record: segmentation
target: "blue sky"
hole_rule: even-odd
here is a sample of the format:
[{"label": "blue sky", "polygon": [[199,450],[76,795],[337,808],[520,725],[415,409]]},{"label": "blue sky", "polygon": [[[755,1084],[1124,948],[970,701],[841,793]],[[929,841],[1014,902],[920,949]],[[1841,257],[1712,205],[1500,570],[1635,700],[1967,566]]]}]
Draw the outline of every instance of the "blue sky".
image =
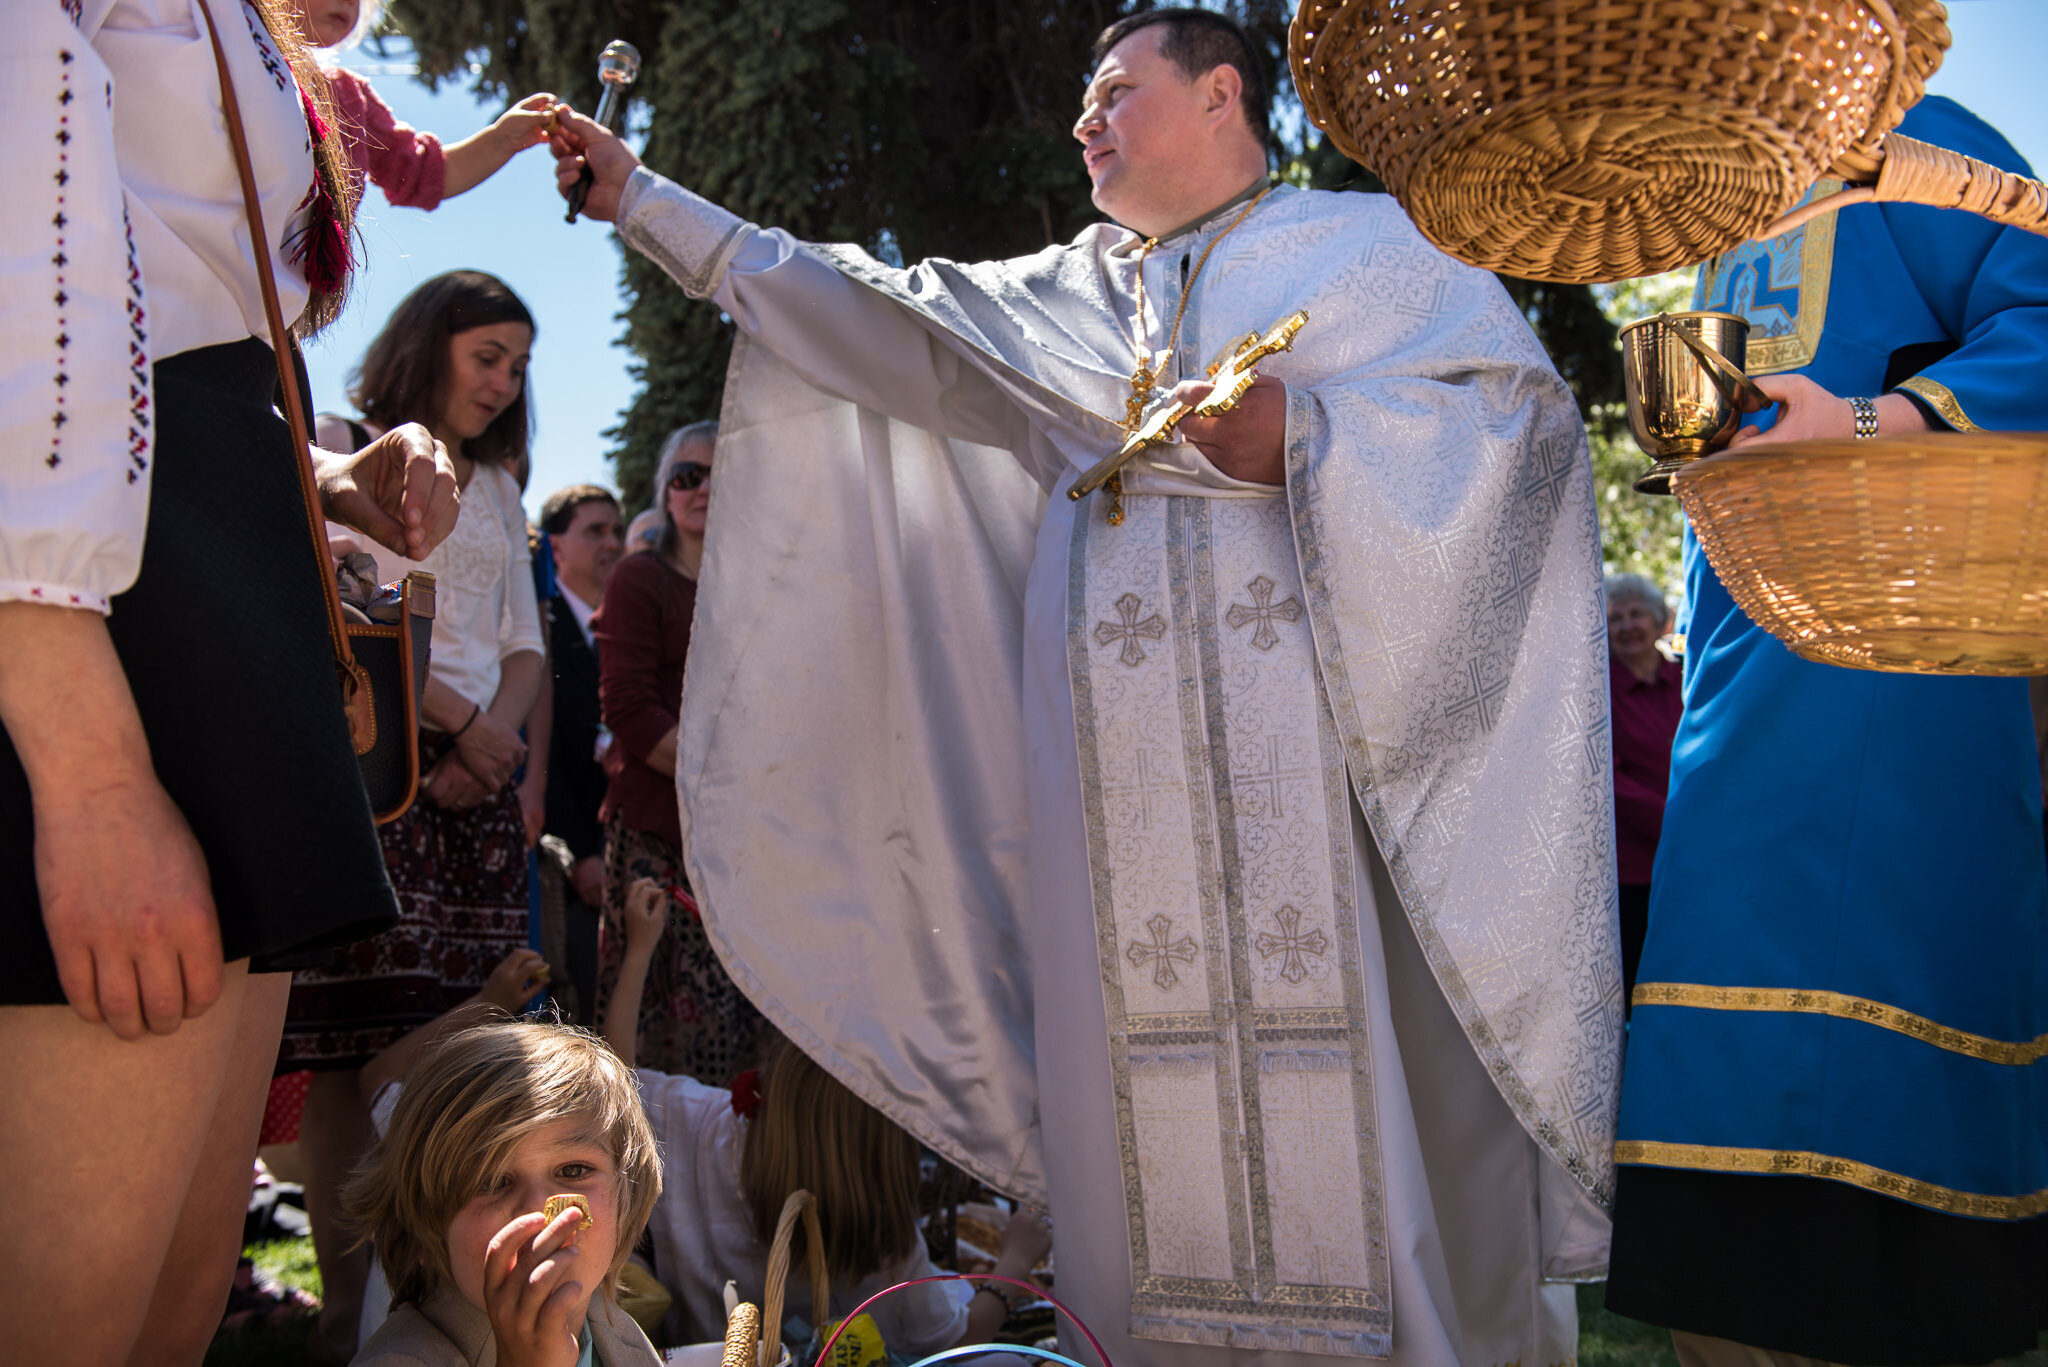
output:
[{"label": "blue sky", "polygon": [[[307,351],[316,405],[323,411],[348,411],[344,378],[392,309],[417,284],[448,269],[475,268],[498,274],[523,296],[540,323],[532,369],[538,428],[528,506],[535,509],[548,492],[572,482],[612,483],[604,432],[633,394],[626,353],[614,345],[620,326],[619,249],[607,226],[584,221],[568,226],[554,188],[552,162],[542,148],[523,153],[491,180],[429,213],[392,207],[372,188],[359,218],[367,259],[346,316]],[[2048,168],[2048,101],[2042,98],[2041,73],[2048,55],[2048,0],[1950,0],[1950,25],[1956,40],[1930,89],[1963,102],[2003,132],[2038,169]],[[404,73],[401,45],[395,45],[391,67],[363,50],[343,63],[367,75],[401,119],[453,141],[481,128],[498,113],[453,84],[431,93]]]}]

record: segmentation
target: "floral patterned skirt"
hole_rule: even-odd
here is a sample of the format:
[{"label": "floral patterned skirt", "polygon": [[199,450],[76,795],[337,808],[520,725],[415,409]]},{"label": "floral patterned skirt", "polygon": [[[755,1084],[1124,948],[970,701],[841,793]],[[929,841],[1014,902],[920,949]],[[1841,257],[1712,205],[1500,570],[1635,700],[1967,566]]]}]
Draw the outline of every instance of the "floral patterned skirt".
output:
[{"label": "floral patterned skirt", "polygon": [[[338,949],[327,967],[295,973],[278,1070],[357,1068],[398,1039],[474,995],[506,954],[528,943],[528,858],[516,785],[511,782],[480,806],[464,809],[442,808],[421,797],[403,817],[379,828],[387,868],[401,908],[400,923],[380,935]],[[430,769],[453,744],[440,733],[421,733],[421,773]]]},{"label": "floral patterned skirt", "polygon": [[[694,1078],[710,1086],[728,1087],[735,1074],[755,1066],[772,1029],[730,978],[710,945],[701,921],[672,897],[665,927],[650,964],[638,1022],[637,1062],[642,1067]],[[671,888],[684,887],[679,851],[660,837],[631,829],[615,814],[606,829],[603,917],[599,934],[598,1021],[617,983],[625,948],[624,907],[626,890],[635,879],[648,876]]]}]

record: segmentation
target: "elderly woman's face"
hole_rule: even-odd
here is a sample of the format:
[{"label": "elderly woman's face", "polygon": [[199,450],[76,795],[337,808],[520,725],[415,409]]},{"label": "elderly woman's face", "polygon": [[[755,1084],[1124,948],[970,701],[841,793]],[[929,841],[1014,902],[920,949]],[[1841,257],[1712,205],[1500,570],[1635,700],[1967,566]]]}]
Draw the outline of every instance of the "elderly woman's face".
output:
[{"label": "elderly woman's face", "polygon": [[1663,634],[1666,623],[1650,605],[1637,598],[1608,603],[1607,618],[1610,653],[1621,658],[1640,658],[1653,649],[1658,638]]},{"label": "elderly woman's face", "polygon": [[711,487],[710,467],[713,453],[712,443],[693,441],[681,448],[676,461],[670,466],[668,483],[662,495],[669,516],[680,534],[697,539],[704,537]]}]

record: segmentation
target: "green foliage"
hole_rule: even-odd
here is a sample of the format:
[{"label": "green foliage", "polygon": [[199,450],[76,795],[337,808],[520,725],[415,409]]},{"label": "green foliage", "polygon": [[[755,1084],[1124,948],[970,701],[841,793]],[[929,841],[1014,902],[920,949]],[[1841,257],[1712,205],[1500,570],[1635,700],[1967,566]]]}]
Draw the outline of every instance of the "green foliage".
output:
[{"label": "green foliage", "polygon": [[1640,572],[1662,585],[1675,600],[1681,580],[1682,512],[1675,497],[1636,494],[1631,483],[1651,463],[1629,434],[1620,388],[1620,357],[1613,333],[1621,324],[1662,311],[1687,308],[1693,288],[1693,272],[1681,271],[1594,288],[1590,293],[1597,297],[1604,316],[1614,375],[1613,394],[1589,406],[1587,415],[1605,564],[1608,572]]}]

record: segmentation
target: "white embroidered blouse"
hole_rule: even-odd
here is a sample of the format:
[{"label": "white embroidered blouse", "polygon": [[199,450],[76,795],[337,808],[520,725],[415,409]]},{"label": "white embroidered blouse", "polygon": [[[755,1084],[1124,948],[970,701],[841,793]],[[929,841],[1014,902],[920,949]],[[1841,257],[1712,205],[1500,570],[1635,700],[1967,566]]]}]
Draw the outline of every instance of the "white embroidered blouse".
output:
[{"label": "white embroidered blouse", "polygon": [[[222,109],[212,46],[194,0],[25,0],[9,7],[7,40],[0,48],[0,106],[11,134],[0,145],[0,273],[7,304],[0,332],[0,601],[29,600],[109,612],[111,598],[133,584],[139,565],[147,513],[152,455],[151,364],[184,351],[254,336],[268,340],[252,248]],[[307,299],[303,276],[277,249],[314,182],[312,147],[296,85],[282,57],[244,0],[211,0],[243,117],[284,315],[296,319]]]},{"label": "white embroidered blouse", "polygon": [[437,579],[437,609],[433,630],[430,676],[472,702],[488,708],[499,690],[503,660],[522,652],[545,654],[533,579],[526,521],[517,484],[510,472],[495,464],[479,464],[462,496],[459,517],[446,539],[421,561],[412,561],[375,547],[380,582],[392,581],[417,568],[433,572]]}]

